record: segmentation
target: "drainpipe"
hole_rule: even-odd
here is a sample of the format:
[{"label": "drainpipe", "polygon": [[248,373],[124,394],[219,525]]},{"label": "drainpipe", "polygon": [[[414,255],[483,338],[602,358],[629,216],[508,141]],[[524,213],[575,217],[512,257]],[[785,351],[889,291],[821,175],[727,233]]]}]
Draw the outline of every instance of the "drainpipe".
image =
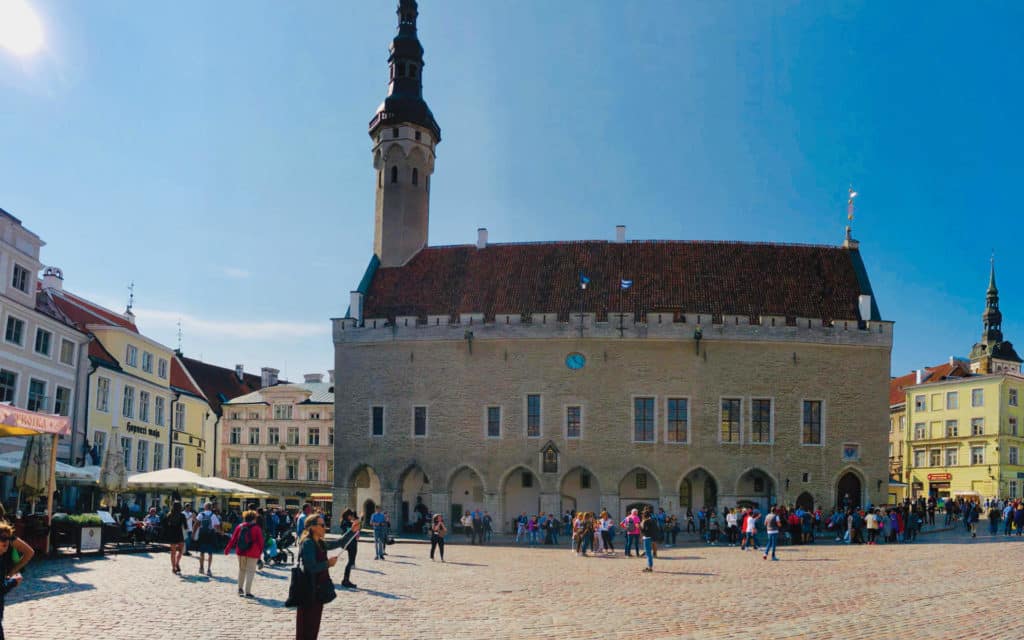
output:
[{"label": "drainpipe", "polygon": [[[82,449],[83,445],[87,442],[89,409],[90,377],[97,369],[93,364],[85,375],[85,386],[84,405],[81,391],[82,377],[76,370],[75,395],[75,418],[77,418],[77,407],[83,407],[84,417],[82,427],[82,442],[78,443],[78,432],[73,429],[70,447],[69,464],[76,466],[77,459],[75,451]],[[76,362],[76,369],[81,370],[83,358],[88,358],[88,345],[92,338],[79,346],[78,360]],[[88,452],[83,452],[83,467],[87,461]]]},{"label": "drainpipe", "polygon": [[[175,430],[174,420],[175,412],[174,413],[175,404],[180,401],[180,393],[175,393],[169,404],[169,419],[167,423],[169,425],[168,442],[168,463],[166,468],[172,468],[173,464],[173,449],[174,451],[173,437]],[[184,458],[183,460],[183,467],[184,465]]]},{"label": "drainpipe", "polygon": [[212,442],[213,442],[212,475],[213,477],[217,477],[217,464],[218,458],[217,454],[218,436],[219,428],[222,418],[222,414],[216,419],[214,424]]}]

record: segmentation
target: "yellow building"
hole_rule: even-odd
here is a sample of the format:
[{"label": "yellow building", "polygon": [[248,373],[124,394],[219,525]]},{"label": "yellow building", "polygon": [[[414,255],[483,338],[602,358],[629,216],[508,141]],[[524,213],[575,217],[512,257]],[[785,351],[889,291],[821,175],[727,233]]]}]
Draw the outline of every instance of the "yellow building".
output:
[{"label": "yellow building", "polygon": [[180,360],[181,354],[176,352],[171,365],[171,388],[177,394],[172,418],[171,447],[171,466],[184,469],[205,476],[213,476],[213,456],[208,454],[209,448],[213,441],[217,417],[199,386]]},{"label": "yellow building", "polygon": [[[969,365],[970,373],[963,377],[935,375],[922,380],[919,372],[914,384],[904,386],[906,425],[903,456],[911,496],[994,498],[1021,497],[1024,484],[1024,468],[1021,464],[1021,450],[1024,445],[1020,399],[1024,391],[1024,378],[1020,374],[1021,360],[1010,342],[1003,340],[993,265],[988,289],[982,340],[973,346]],[[968,365],[950,362],[951,367],[961,368]],[[891,410],[891,417],[899,418],[900,412]]]}]

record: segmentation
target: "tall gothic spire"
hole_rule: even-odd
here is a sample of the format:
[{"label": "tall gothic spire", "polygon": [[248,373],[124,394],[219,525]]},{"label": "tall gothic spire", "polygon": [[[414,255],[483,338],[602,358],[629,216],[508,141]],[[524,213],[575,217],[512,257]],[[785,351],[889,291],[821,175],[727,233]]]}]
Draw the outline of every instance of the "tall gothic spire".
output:
[{"label": "tall gothic spire", "polygon": [[999,310],[999,298],[995,280],[994,257],[990,261],[990,279],[986,294],[986,306],[983,316],[984,330],[983,341],[990,343],[1000,342],[1002,340],[1001,325],[1002,316]]},{"label": "tall gothic spire", "polygon": [[402,123],[419,125],[431,131],[436,142],[440,141],[440,129],[422,95],[422,74],[425,63],[423,57],[424,50],[418,38],[417,31],[418,8],[416,0],[400,0],[397,10],[398,21],[397,32],[390,46],[389,67],[389,81],[387,97],[377,110],[369,125],[369,133],[373,138],[380,128]]}]

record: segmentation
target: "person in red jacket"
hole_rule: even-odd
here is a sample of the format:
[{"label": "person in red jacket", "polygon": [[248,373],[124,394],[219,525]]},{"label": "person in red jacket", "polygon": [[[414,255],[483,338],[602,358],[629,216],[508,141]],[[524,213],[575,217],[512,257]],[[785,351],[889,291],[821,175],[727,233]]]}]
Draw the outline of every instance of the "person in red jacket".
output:
[{"label": "person in red jacket", "polygon": [[239,597],[253,598],[251,587],[257,567],[258,562],[263,552],[264,538],[262,530],[257,523],[257,513],[253,510],[248,510],[243,513],[243,523],[236,527],[224,551],[227,556],[234,548],[238,559],[238,593]]}]

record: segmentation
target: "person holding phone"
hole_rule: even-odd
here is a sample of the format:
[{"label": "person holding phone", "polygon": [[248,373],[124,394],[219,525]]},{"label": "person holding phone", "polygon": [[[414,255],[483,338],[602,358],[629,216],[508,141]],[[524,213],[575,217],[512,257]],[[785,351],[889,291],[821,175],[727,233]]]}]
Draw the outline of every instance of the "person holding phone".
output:
[{"label": "person holding phone", "polygon": [[435,514],[431,524],[431,536],[430,559],[434,561],[435,550],[439,548],[441,562],[444,562],[444,539],[447,532],[447,528],[444,522],[442,514]]},{"label": "person holding phone", "polygon": [[299,544],[299,552],[303,569],[312,586],[312,594],[308,601],[297,607],[296,632],[296,640],[314,640],[318,638],[324,604],[333,600],[336,596],[329,572],[329,568],[335,566],[338,560],[338,554],[328,557],[327,550],[345,548],[356,543],[361,523],[355,521],[347,532],[337,540],[330,542],[325,541],[326,527],[324,518],[320,513],[307,516]]}]

